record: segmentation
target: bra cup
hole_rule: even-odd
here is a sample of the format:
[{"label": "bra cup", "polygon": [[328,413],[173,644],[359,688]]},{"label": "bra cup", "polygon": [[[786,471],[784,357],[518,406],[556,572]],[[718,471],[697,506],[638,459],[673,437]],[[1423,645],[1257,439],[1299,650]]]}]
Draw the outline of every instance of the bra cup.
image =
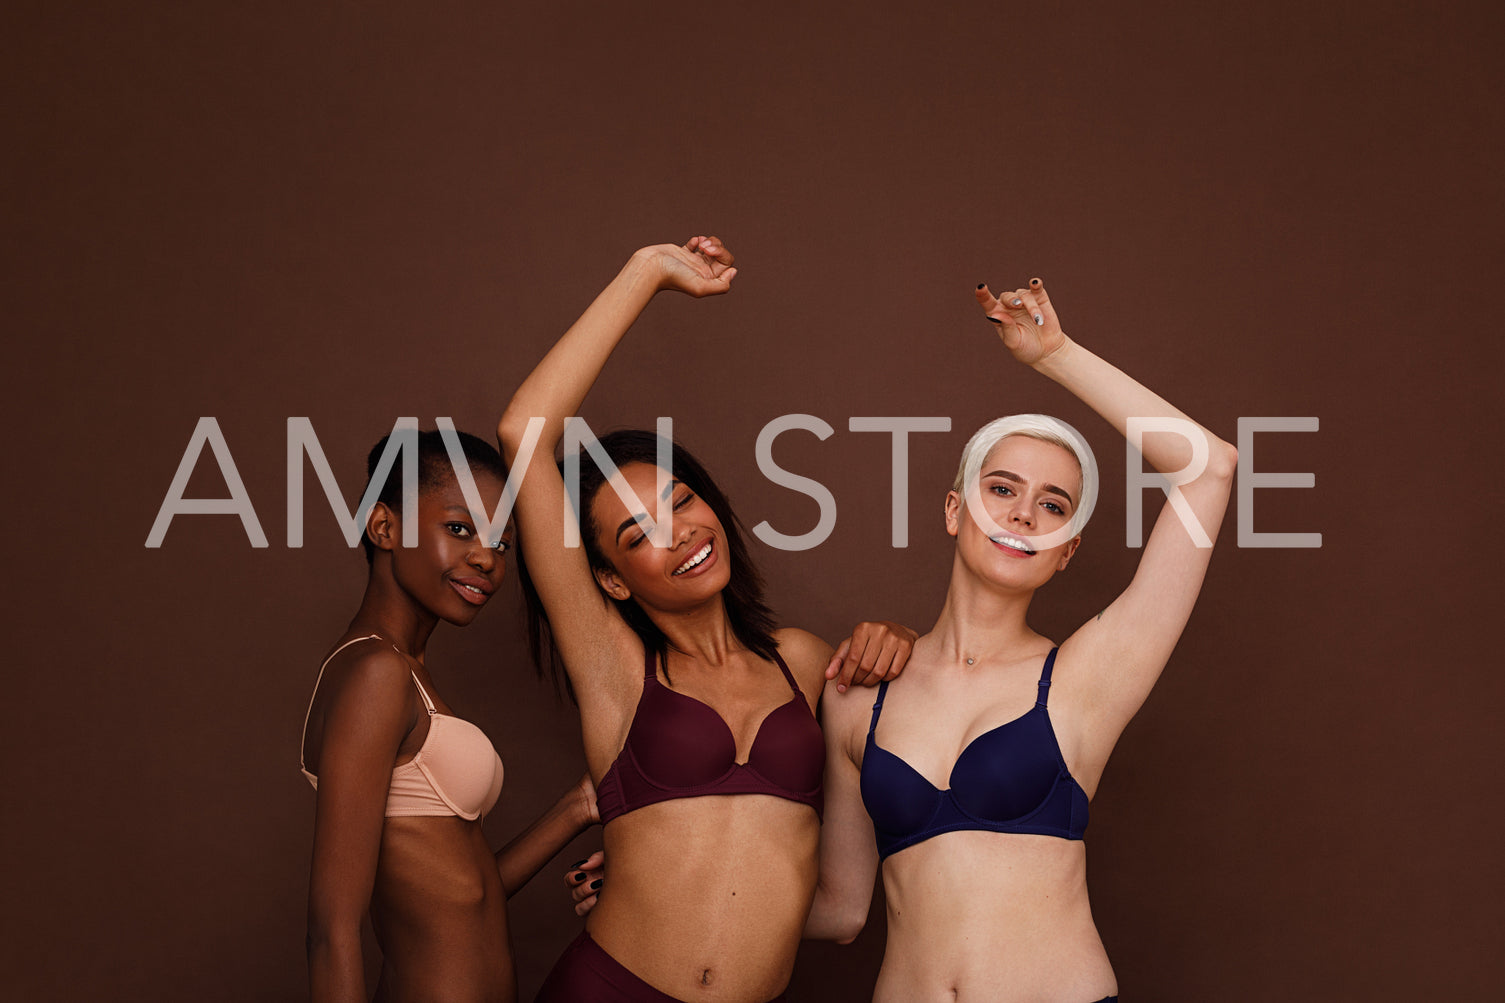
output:
[{"label": "bra cup", "polygon": [[1054,750],[1055,742],[1044,714],[1037,710],[974,739],[955,763],[951,776],[951,793],[958,807],[975,818],[1003,822],[1021,819],[1039,809],[1050,797],[1064,769],[1055,756],[1046,755],[1045,750]]},{"label": "bra cup", "polygon": [[906,834],[924,830],[936,814],[944,795],[904,761],[869,741],[860,775],[860,789],[863,802],[878,832]]},{"label": "bra cup", "polygon": [[736,749],[732,735],[718,715],[702,702],[659,685],[651,685],[641,701],[652,708],[640,706],[630,729],[626,745],[646,779],[661,786],[688,787],[713,783],[727,773],[735,762]]},{"label": "bra cup", "polygon": [[436,790],[456,811],[471,817],[489,810],[494,804],[501,790],[503,767],[493,745],[481,729],[468,721],[444,715],[435,715],[430,718],[430,733],[416,762],[430,778]]},{"label": "bra cup", "polygon": [[805,703],[803,695],[798,695],[768,714],[760,726],[749,753],[748,766],[769,781],[786,790],[805,792],[817,790],[822,784],[825,751],[823,738],[817,721],[799,705]]}]

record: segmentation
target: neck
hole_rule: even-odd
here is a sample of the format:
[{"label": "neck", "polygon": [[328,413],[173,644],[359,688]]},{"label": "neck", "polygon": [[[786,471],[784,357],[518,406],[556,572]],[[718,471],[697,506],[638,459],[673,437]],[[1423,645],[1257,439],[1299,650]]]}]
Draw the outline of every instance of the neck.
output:
[{"label": "neck", "polygon": [[732,654],[745,649],[731,628],[722,596],[718,593],[713,600],[700,607],[669,612],[644,608],[647,615],[665,636],[670,649],[696,661],[712,666],[723,666]]},{"label": "neck", "polygon": [[359,609],[348,628],[351,633],[379,635],[422,664],[427,641],[438,621],[432,613],[418,606],[391,576],[390,570],[373,565]]},{"label": "neck", "polygon": [[1006,657],[1039,637],[1026,623],[1026,616],[1034,591],[1004,591],[977,578],[957,554],[954,560],[951,578],[944,606],[926,640],[936,646],[936,655],[945,663],[971,664],[979,660]]}]

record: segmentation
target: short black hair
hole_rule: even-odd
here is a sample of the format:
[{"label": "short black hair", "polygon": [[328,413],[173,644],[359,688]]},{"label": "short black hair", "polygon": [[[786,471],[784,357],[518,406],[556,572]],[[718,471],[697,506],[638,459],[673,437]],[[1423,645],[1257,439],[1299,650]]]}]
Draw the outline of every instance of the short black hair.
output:
[{"label": "short black hair", "polygon": [[[442,435],[438,430],[424,430],[417,433],[418,489],[420,493],[445,482],[456,474]],[[471,473],[489,473],[505,483],[508,469],[497,449],[487,441],[469,433],[457,431],[457,436]],[[401,513],[402,479],[399,464],[394,464],[388,473],[377,500],[397,512]],[[367,458],[368,481],[362,495],[369,487],[377,466],[388,445],[389,436],[384,436],[371,449]],[[368,535],[362,535],[362,544],[368,564],[373,560],[376,547]]]}]

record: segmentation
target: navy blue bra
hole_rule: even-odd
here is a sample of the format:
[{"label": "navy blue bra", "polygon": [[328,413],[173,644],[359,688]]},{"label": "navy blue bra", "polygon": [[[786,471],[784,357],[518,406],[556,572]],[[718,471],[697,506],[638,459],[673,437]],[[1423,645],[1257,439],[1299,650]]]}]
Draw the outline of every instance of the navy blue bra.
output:
[{"label": "navy blue bra", "polygon": [[1046,835],[1081,841],[1088,821],[1088,798],[1066,766],[1047,712],[1048,687],[1057,650],[1053,648],[1044,663],[1035,706],[1022,716],[979,735],[962,752],[951,769],[949,790],[939,791],[905,761],[878,746],[874,735],[889,682],[881,683],[870,724],[861,771],[861,797],[874,823],[880,859],[937,835],[959,829]]}]

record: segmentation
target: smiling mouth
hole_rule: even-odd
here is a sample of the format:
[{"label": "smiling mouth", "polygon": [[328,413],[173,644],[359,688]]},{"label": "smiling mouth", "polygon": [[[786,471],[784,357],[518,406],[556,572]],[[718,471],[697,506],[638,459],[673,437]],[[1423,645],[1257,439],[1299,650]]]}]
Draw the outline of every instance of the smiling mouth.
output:
[{"label": "smiling mouth", "polygon": [[491,593],[483,587],[459,580],[451,579],[450,582],[462,598],[475,605],[483,605],[489,598]]},{"label": "smiling mouth", "polygon": [[712,541],[708,541],[672,572],[672,576],[679,576],[697,567],[706,561],[712,553]]},{"label": "smiling mouth", "polygon": [[989,537],[990,541],[997,545],[1031,556],[1035,555],[1036,551],[1030,548],[1020,536],[1002,535],[995,537]]}]

